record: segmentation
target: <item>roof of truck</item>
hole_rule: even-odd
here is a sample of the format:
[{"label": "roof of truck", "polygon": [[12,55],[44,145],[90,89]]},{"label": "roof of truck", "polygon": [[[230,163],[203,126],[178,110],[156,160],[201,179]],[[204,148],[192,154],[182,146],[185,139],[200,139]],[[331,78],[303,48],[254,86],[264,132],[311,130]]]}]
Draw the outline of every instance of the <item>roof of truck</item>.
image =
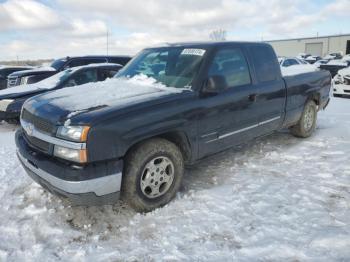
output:
[{"label": "roof of truck", "polygon": [[167,43],[161,44],[155,47],[174,46],[196,46],[194,45],[203,46],[213,46],[228,45],[233,44],[237,45],[241,44],[243,45],[250,44],[254,44],[269,45],[268,43],[262,42],[258,42],[240,41],[195,41],[191,42],[183,42]]},{"label": "roof of truck", "polygon": [[65,59],[82,58],[130,58],[133,56],[123,55],[87,55],[85,56],[69,56],[59,58],[61,59]]}]

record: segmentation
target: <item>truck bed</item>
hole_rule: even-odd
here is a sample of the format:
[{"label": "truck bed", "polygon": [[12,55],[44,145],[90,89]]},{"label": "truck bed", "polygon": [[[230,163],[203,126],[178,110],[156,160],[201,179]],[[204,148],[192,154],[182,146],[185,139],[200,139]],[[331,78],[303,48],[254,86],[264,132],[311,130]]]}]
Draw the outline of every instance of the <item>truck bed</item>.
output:
[{"label": "truck bed", "polygon": [[[321,110],[327,105],[329,98],[329,94],[331,87],[331,75],[329,71],[323,70],[312,72],[308,72],[301,74],[289,76],[285,76],[284,79],[286,86],[287,93],[286,106],[286,114],[284,124],[285,127],[292,125],[297,122],[301,115],[304,105],[308,98],[313,97],[318,103]],[[314,97],[316,93],[319,97]]]}]

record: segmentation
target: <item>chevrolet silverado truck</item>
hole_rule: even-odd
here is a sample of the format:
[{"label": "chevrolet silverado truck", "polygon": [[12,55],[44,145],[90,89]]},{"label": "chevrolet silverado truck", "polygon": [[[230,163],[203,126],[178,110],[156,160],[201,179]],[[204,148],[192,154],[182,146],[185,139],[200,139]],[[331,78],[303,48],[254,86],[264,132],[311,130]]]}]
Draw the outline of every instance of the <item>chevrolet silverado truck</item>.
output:
[{"label": "chevrolet silverado truck", "polygon": [[66,69],[90,64],[101,63],[109,63],[120,64],[124,66],[132,57],[126,56],[83,56],[81,57],[71,57],[61,58],[53,61],[51,65],[47,67],[39,67],[34,69],[21,71],[22,72],[16,72],[9,75],[7,83],[9,88],[20,85],[33,84],[38,82]]},{"label": "chevrolet silverado truck", "polygon": [[4,120],[11,123],[16,123],[18,122],[21,110],[24,103],[27,99],[36,95],[51,91],[69,87],[73,87],[87,83],[103,81],[114,76],[122,67],[122,65],[109,63],[104,63],[100,64],[93,64],[71,68],[67,69],[56,74],[37,83],[24,85],[6,89],[7,90],[0,90],[0,121]]},{"label": "chevrolet silverado truck", "polygon": [[331,85],[330,73],[322,70],[283,78],[277,58],[271,46],[264,43],[232,42],[181,43],[145,49],[134,58],[113,78],[91,88],[89,84],[69,89],[63,89],[34,97],[25,102],[21,116],[21,128],[15,133],[18,157],[24,168],[35,181],[54,194],[69,199],[76,205],[94,205],[114,203],[119,197],[139,212],[146,212],[167,204],[176,194],[181,184],[185,166],[195,164],[198,160],[237,145],[287,127],[294,135],[300,137],[308,137],[315,131],[317,112],[328,105]]}]

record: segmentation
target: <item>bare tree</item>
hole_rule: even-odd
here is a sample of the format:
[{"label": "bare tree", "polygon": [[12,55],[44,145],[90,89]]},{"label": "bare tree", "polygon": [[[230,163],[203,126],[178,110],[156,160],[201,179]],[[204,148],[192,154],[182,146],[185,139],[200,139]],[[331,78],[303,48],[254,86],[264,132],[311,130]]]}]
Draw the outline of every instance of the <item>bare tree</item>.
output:
[{"label": "bare tree", "polygon": [[226,37],[227,31],[223,29],[216,29],[212,31],[209,35],[210,39],[214,40],[215,41],[225,41],[226,39]]}]

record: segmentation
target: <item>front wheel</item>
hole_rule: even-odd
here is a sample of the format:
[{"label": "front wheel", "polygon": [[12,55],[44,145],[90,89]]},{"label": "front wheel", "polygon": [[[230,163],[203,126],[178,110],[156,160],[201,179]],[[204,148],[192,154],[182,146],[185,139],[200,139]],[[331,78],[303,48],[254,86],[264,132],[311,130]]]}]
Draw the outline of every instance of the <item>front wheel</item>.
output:
[{"label": "front wheel", "polygon": [[159,138],[155,138],[140,144],[126,157],[125,166],[122,182],[122,199],[139,212],[147,212],[167,204],[173,198],[180,187],[184,171],[184,163],[182,155],[177,146],[167,140]]},{"label": "front wheel", "polygon": [[291,133],[295,136],[305,138],[311,136],[311,135],[314,131],[316,126],[317,114],[317,106],[315,102],[311,100],[309,100],[305,105],[303,112],[299,121],[296,125],[291,128]]}]

